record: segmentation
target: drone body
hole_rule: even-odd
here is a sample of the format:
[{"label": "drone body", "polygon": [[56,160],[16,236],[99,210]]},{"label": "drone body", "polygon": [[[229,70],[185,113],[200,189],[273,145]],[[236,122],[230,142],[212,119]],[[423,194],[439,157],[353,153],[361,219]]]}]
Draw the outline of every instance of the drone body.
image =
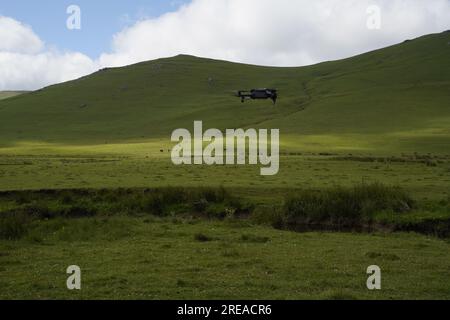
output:
[{"label": "drone body", "polygon": [[254,100],[261,99],[271,99],[275,105],[278,98],[278,94],[276,89],[269,89],[263,88],[265,89],[253,89],[249,91],[238,91],[236,95],[237,97],[241,98],[241,103],[245,102],[245,99],[250,99]]}]

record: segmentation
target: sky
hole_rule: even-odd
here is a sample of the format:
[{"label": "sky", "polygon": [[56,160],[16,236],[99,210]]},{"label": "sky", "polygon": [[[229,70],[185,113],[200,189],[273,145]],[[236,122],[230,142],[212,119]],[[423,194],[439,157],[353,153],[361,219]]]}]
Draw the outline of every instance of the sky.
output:
[{"label": "sky", "polygon": [[[139,20],[149,18],[155,18],[167,12],[174,11],[182,4],[188,1],[146,0],[37,0],[32,1],[24,0],[5,1],[0,2],[0,16],[10,17],[31,27],[35,33],[50,45],[54,45],[67,50],[79,51],[88,55],[93,58],[110,49],[112,36],[126,27],[131,25]],[[82,17],[82,26],[80,30],[70,30],[66,28],[66,21],[69,15],[66,13],[66,9],[73,4],[80,6]]]},{"label": "sky", "polygon": [[92,73],[101,68],[122,66],[142,61],[182,54],[190,54],[199,56],[253,64],[280,66],[299,66],[343,58],[391,45],[426,34],[440,32],[450,29],[450,0],[180,0],[69,0],[15,0],[0,2],[0,90],[34,90],[48,85],[70,80]]}]

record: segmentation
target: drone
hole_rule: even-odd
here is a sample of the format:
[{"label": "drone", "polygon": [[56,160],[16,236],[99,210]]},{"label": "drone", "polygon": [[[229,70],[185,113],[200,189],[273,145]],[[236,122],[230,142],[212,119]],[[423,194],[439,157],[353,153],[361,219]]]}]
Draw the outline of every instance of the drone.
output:
[{"label": "drone", "polygon": [[275,105],[278,98],[278,96],[277,89],[268,89],[265,88],[261,89],[253,89],[249,91],[245,91],[241,90],[236,92],[236,97],[237,97],[241,98],[241,102],[244,103],[246,99],[250,99],[254,100],[261,99],[271,99]]}]

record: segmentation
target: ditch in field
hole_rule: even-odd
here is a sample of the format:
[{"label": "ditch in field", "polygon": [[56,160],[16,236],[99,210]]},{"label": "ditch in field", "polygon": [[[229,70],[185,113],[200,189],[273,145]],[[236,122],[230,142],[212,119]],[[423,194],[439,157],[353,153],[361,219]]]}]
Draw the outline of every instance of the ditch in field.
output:
[{"label": "ditch in field", "polygon": [[240,197],[224,188],[169,188],[147,189],[89,189],[18,191],[0,192],[0,239],[16,240],[24,237],[35,229],[39,222],[55,219],[68,219],[92,217],[107,217],[121,215],[142,217],[146,216],[230,220],[246,220],[252,224],[270,225],[274,228],[301,232],[318,231],[349,232],[414,232],[444,238],[450,237],[450,199],[426,203],[418,202],[399,187],[374,183],[357,185],[352,187],[338,187],[316,190],[293,190],[286,195],[283,203],[270,206],[258,205]]}]

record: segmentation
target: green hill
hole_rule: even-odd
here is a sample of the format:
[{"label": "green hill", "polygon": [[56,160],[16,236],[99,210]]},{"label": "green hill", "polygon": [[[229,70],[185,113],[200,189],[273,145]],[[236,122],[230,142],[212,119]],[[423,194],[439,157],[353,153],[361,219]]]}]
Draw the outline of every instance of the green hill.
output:
[{"label": "green hill", "polygon": [[26,92],[24,91],[0,91],[0,100],[6,99],[9,98],[20,95]]},{"label": "green hill", "polygon": [[[167,141],[175,128],[192,127],[193,120],[203,120],[205,127],[226,128],[249,127],[280,128],[283,147],[290,150],[368,151],[376,153],[425,152],[448,153],[450,146],[450,32],[443,33],[426,36],[397,45],[343,60],[323,63],[309,67],[283,68],[253,66],[181,55],[176,57],[145,62],[121,68],[105,69],[80,79],[0,101],[0,146],[13,146],[18,143],[39,142],[70,145],[88,145],[138,142],[159,139]],[[280,101],[275,107],[269,101],[250,101],[243,104],[231,94],[235,90],[256,87],[277,87],[280,91]]]}]

